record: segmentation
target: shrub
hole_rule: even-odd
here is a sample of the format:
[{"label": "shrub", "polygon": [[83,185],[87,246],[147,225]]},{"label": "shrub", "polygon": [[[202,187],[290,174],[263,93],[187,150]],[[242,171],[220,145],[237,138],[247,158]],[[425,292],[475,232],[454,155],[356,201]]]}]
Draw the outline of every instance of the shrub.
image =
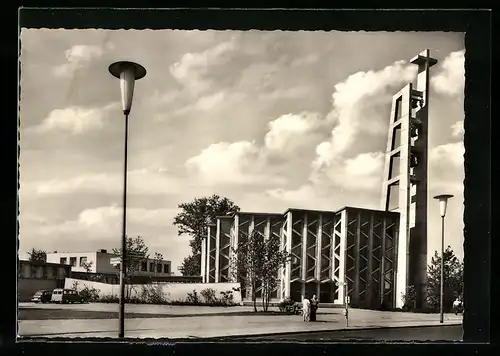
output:
[{"label": "shrub", "polygon": [[406,311],[411,311],[415,309],[416,309],[416,302],[417,296],[415,287],[412,285],[407,287],[406,294],[402,294],[403,302],[403,310]]},{"label": "shrub", "polygon": [[234,297],[232,292],[231,290],[229,291],[222,291],[221,293],[221,297],[219,301],[220,301],[222,305],[234,305]]},{"label": "shrub", "polygon": [[137,300],[137,304],[141,303],[148,304],[167,304],[167,299],[161,285],[143,285],[141,292],[139,297],[130,298],[128,299],[132,299]]},{"label": "shrub", "polygon": [[216,292],[214,289],[210,288],[205,288],[207,289],[203,289],[200,293],[203,298],[204,298],[205,302],[205,304],[210,305],[214,305],[217,303]]},{"label": "shrub", "polygon": [[119,297],[116,295],[106,295],[99,298],[99,302],[104,303],[118,303],[119,301]]},{"label": "shrub", "polygon": [[[231,306],[235,305],[233,290],[221,291],[220,294],[220,298],[216,298],[216,291],[211,288],[204,289],[199,293],[195,290],[187,294],[185,299],[181,298],[174,300],[168,300],[160,285],[143,285],[140,291],[133,296],[125,298],[126,303],[135,304],[154,304],[159,305],[163,304],[172,305],[196,305],[200,306],[204,305],[211,306]],[[90,301],[106,303],[119,303],[119,295],[106,295],[100,298],[99,297],[99,290],[93,288],[91,289],[87,288],[85,293],[88,293]]]},{"label": "shrub", "polygon": [[88,287],[87,285],[83,285],[85,286],[79,291],[79,294],[84,302],[95,302],[99,301],[100,298],[99,293],[100,295],[100,290],[93,287]]},{"label": "shrub", "polygon": [[128,297],[130,298],[125,298],[125,302],[131,304],[149,304],[144,300],[137,297]]},{"label": "shrub", "polygon": [[168,303],[171,305],[178,305],[183,306],[188,305],[192,305],[192,303],[190,303],[187,301],[183,299],[176,299],[178,300],[173,300]]},{"label": "shrub", "polygon": [[194,291],[191,293],[188,292],[187,295],[186,302],[194,305],[198,305],[201,304],[201,301],[196,290],[192,290]]}]

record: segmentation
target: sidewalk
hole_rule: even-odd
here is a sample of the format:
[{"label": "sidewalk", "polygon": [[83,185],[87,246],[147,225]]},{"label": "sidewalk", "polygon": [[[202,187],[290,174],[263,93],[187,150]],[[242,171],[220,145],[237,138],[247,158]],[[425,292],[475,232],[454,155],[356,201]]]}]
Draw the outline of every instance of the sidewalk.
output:
[{"label": "sidewalk", "polygon": [[[125,336],[132,338],[201,338],[288,333],[316,331],[330,331],[348,329],[439,325],[439,314],[422,314],[383,312],[352,309],[349,314],[349,328],[345,327],[345,319],[342,313],[330,313],[318,315],[318,321],[313,323],[304,323],[299,316],[288,315],[272,316],[259,315],[239,316],[228,315],[220,316],[192,316],[188,317],[131,319],[125,320]],[[28,320],[19,322],[19,336],[60,337],[68,338],[75,337],[91,337],[116,338],[118,331],[118,319],[92,319],[80,320]],[[451,314],[446,314],[444,325],[454,325],[462,323],[462,317]]]},{"label": "sidewalk", "polygon": [[[125,304],[125,313],[132,313],[150,314],[161,315],[191,315],[214,314],[227,314],[243,312],[252,312],[254,307],[246,306],[216,307],[204,306],[188,306],[166,305],[134,304]],[[19,309],[55,309],[64,310],[89,311],[118,312],[119,305],[116,303],[99,303],[77,304],[46,304],[24,303],[19,303]],[[270,310],[278,310],[278,308],[270,308]]]}]

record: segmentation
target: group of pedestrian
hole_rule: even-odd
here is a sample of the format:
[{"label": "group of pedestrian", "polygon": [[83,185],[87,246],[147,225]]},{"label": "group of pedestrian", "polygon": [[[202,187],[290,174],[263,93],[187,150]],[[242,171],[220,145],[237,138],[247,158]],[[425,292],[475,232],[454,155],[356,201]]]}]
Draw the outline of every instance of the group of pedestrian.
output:
[{"label": "group of pedestrian", "polygon": [[304,297],[302,305],[302,313],[304,322],[315,321],[316,321],[316,313],[318,308],[319,302],[319,301],[314,293],[310,299],[306,296]]}]

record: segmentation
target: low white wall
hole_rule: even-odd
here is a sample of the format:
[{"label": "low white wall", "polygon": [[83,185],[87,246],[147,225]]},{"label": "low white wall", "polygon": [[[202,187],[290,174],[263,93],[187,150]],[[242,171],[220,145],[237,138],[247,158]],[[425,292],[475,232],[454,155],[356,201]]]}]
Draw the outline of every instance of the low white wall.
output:
[{"label": "low white wall", "polygon": [[[232,291],[234,303],[242,305],[242,300],[241,296],[240,283],[159,283],[157,284],[135,285],[130,285],[130,296],[133,297],[141,293],[144,286],[147,288],[161,288],[165,295],[165,298],[169,301],[177,301],[186,299],[188,293],[193,293],[193,289],[196,291],[200,299],[203,299],[201,295],[202,290],[210,288],[214,290],[216,297],[221,297],[221,292]],[[73,289],[75,282],[77,283],[77,290],[80,291],[86,287],[99,290],[99,297],[110,296],[118,296],[120,292],[120,285],[109,284],[92,281],[75,279],[71,278],[65,278],[65,288]],[[234,292],[233,288],[238,290]]]},{"label": "low white wall", "polygon": [[81,280],[72,278],[65,278],[65,288],[70,289],[74,289],[75,284],[76,282],[76,291],[80,291],[86,287],[89,288],[94,288],[99,290],[99,297],[119,295],[120,291],[120,287],[119,285],[103,283],[99,282],[85,280]]}]

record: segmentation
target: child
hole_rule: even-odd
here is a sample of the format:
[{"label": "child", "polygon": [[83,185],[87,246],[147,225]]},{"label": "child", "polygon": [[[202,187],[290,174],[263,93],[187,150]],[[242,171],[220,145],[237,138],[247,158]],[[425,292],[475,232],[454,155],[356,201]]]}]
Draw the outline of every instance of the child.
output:
[{"label": "child", "polygon": [[310,318],[310,306],[311,308],[310,300],[306,297],[304,297],[303,302],[302,308],[303,320],[305,322],[309,322]]}]

